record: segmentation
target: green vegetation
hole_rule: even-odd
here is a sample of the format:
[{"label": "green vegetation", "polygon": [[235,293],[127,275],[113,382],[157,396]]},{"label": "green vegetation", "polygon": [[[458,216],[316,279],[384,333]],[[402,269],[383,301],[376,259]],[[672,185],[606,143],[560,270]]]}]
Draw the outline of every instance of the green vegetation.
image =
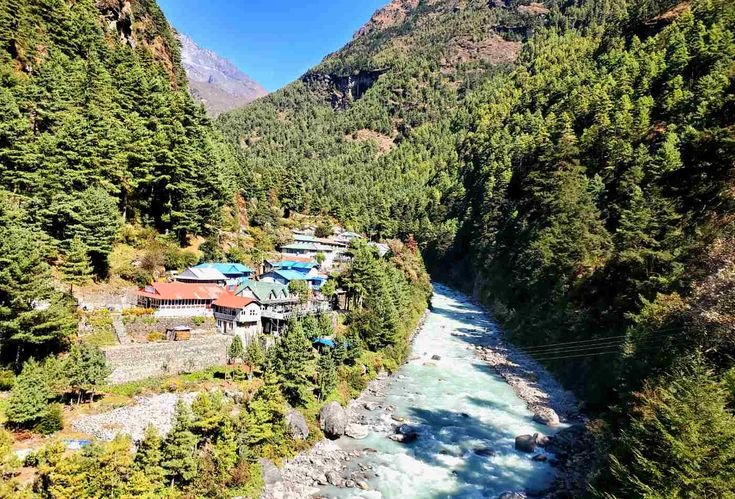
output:
[{"label": "green vegetation", "polygon": [[[610,469],[595,470],[599,491],[623,497],[718,496],[733,485],[703,462],[718,463],[732,452],[718,442],[715,428],[732,420],[733,407],[719,390],[708,390],[708,422],[683,435],[674,428],[684,422],[661,423],[672,406],[684,410],[691,402],[673,379],[682,372],[695,378],[698,351],[712,384],[730,371],[735,350],[731,335],[734,237],[732,179],[735,156],[735,4],[725,0],[629,0],[545,1],[548,12],[535,15],[520,7],[529,1],[510,1],[500,8],[482,0],[456,3],[426,0],[396,24],[360,36],[291,85],[243,109],[219,117],[218,123],[233,144],[242,146],[245,163],[255,178],[244,187],[248,196],[273,204],[274,192],[283,210],[331,216],[374,237],[415,236],[436,276],[476,292],[494,310],[512,339],[543,362],[586,402],[591,413],[607,421],[612,452]],[[350,293],[349,331],[366,350],[391,350],[400,321],[392,306],[394,292],[385,271],[374,272],[357,249],[354,265],[339,282]],[[648,442],[676,438],[692,446],[692,455],[682,454],[680,442],[666,450],[688,467],[672,478],[661,448]],[[493,43],[493,53],[518,50],[514,64],[493,64],[480,42]],[[358,389],[363,380],[341,366],[342,378]],[[359,82],[359,94],[344,91],[347,75]],[[480,47],[458,62],[455,56],[468,47]],[[642,390],[648,401],[633,395]]]}]

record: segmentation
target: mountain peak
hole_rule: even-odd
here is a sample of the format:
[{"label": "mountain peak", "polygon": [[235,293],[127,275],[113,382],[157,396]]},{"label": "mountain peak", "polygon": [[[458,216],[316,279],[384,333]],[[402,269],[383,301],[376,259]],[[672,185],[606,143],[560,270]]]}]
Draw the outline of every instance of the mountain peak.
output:
[{"label": "mountain peak", "polygon": [[226,111],[240,107],[258,98],[268,94],[267,90],[239,69],[236,65],[211,50],[200,47],[188,36],[180,33],[182,64],[188,77],[190,90],[193,96],[204,104],[210,115],[216,116]]}]

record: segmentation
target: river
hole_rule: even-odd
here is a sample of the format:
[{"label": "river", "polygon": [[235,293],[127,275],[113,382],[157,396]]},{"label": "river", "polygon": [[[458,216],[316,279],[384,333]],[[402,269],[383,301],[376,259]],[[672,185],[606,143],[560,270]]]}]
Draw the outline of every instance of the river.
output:
[{"label": "river", "polygon": [[[411,444],[396,443],[388,438],[387,432],[373,431],[362,441],[344,437],[336,442],[345,451],[368,448],[377,450],[350,461],[350,469],[369,469],[368,490],[338,488],[327,486],[321,489],[321,494],[328,497],[405,498],[443,498],[447,497],[492,498],[509,491],[542,490],[550,485],[555,473],[547,463],[532,461],[532,455],[514,450],[514,437],[519,434],[550,433],[550,428],[535,423],[523,400],[484,362],[476,358],[473,346],[486,344],[489,335],[497,334],[496,326],[486,313],[463,296],[444,286],[436,285],[432,304],[433,308],[413,343],[411,358],[391,380],[384,393],[377,397],[363,399],[383,406],[395,406],[393,416],[380,412],[379,417],[390,423],[403,419],[418,431],[420,437]],[[431,360],[434,355],[440,356],[440,360]]]}]

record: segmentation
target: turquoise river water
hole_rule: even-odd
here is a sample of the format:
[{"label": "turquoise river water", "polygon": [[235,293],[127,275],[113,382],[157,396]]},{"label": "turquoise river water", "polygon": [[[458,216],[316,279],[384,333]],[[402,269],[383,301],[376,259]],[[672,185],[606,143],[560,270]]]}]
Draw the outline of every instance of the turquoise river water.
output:
[{"label": "turquoise river water", "polygon": [[[514,450],[514,436],[521,434],[538,432],[549,434],[550,428],[534,423],[525,404],[499,376],[468,347],[485,344],[489,335],[498,334],[496,326],[483,310],[473,304],[464,296],[440,285],[436,285],[430,313],[414,341],[411,359],[390,382],[384,398],[374,400],[384,406],[395,405],[395,415],[405,419],[418,430],[419,438],[411,444],[394,443],[385,433],[371,433],[364,440],[340,439],[337,444],[345,450],[371,448],[378,451],[357,459],[353,466],[363,465],[372,469],[377,476],[368,480],[369,490],[324,488],[322,494],[328,497],[400,498],[494,498],[507,491],[542,490],[548,486],[553,478],[553,469],[547,463],[531,461],[531,455]],[[431,360],[432,355],[440,355],[440,361]]]}]

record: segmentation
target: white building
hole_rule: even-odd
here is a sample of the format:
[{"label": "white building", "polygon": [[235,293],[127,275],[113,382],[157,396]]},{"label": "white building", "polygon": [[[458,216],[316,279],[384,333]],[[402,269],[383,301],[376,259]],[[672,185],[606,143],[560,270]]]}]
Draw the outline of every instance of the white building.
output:
[{"label": "white building", "polygon": [[261,313],[261,307],[259,302],[254,298],[242,296],[237,296],[227,293],[223,293],[212,305],[217,326],[218,331],[224,334],[233,336],[238,335],[242,340],[244,345],[248,345],[257,334],[262,332]]}]

